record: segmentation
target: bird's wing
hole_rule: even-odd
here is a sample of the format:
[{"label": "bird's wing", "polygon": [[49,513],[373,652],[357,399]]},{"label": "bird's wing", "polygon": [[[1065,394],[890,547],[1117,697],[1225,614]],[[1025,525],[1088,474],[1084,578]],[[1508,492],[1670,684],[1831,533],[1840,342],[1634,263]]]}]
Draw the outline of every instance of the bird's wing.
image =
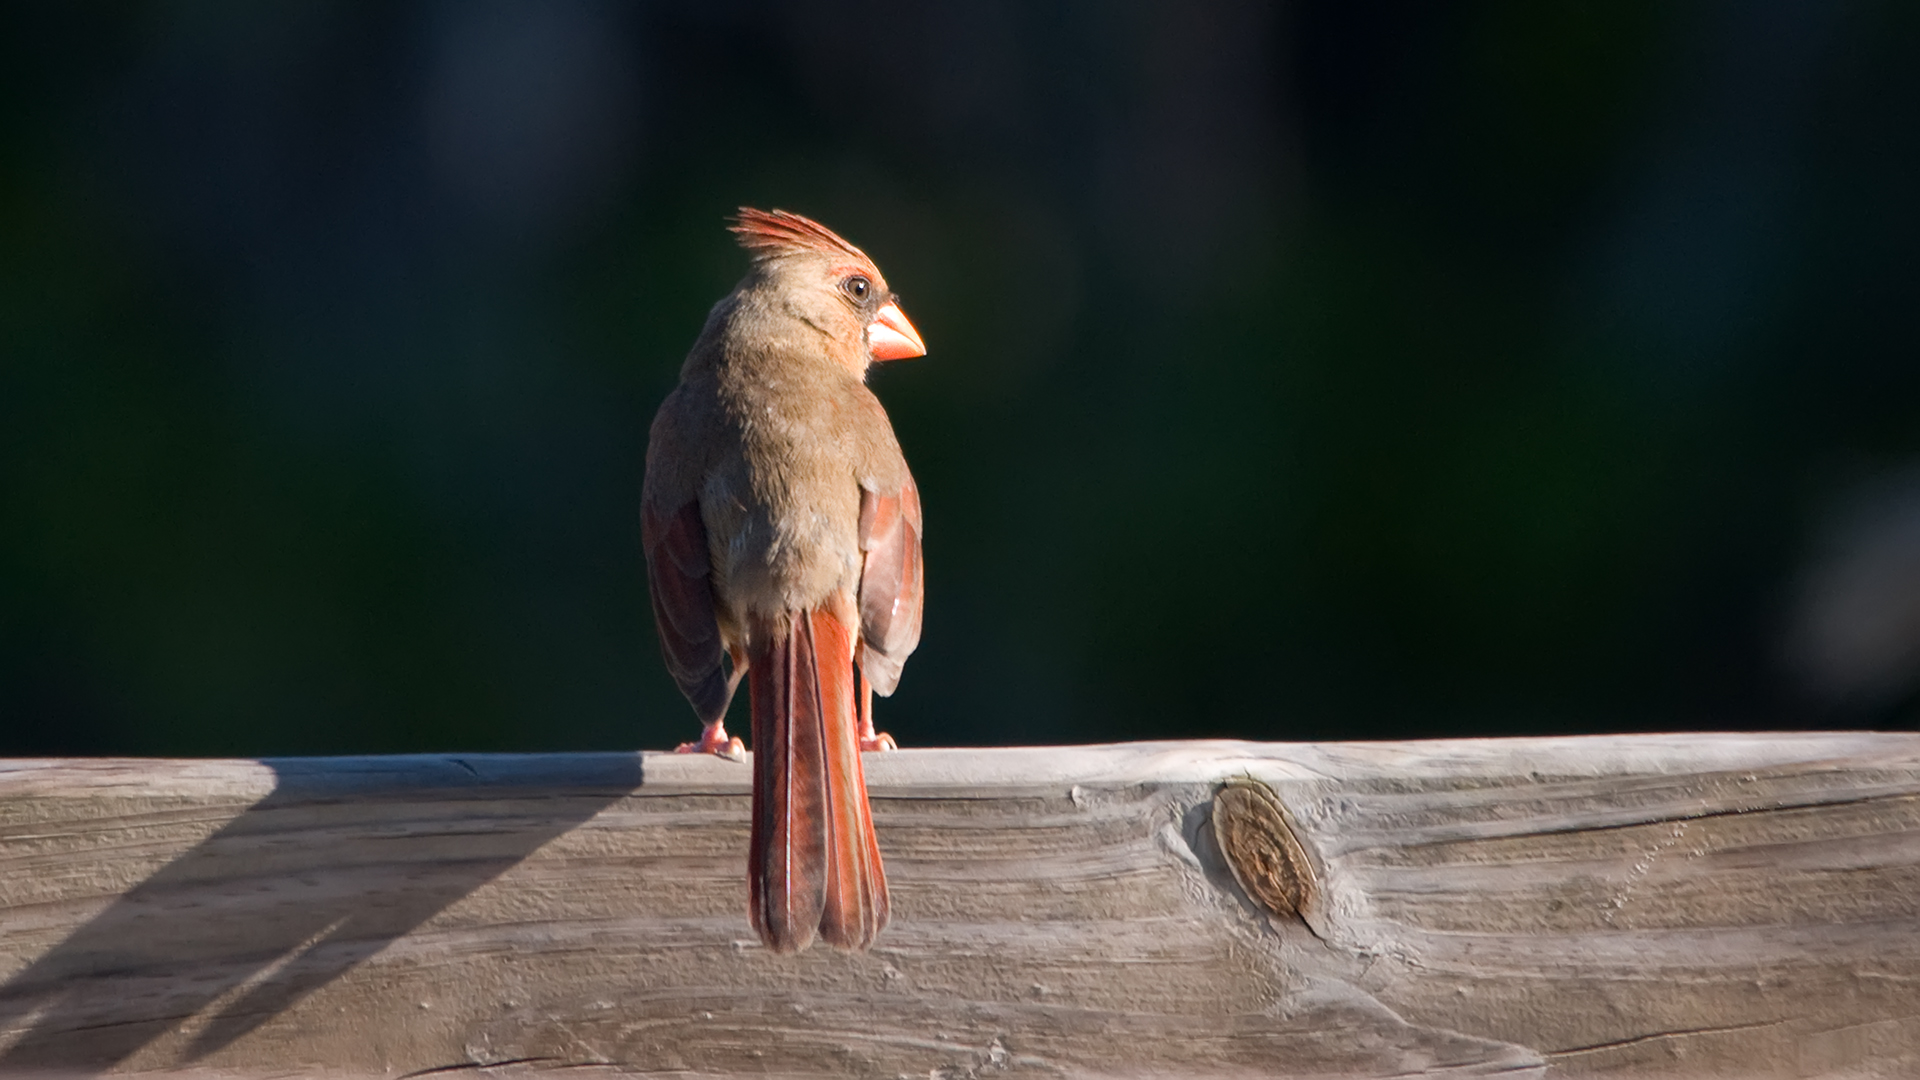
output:
[{"label": "bird's wing", "polygon": [[889,496],[863,487],[859,527],[859,544],[864,556],[859,591],[861,648],[859,664],[874,690],[883,696],[892,694],[905,661],[918,643],[921,629],[924,582],[921,555],[922,514],[916,486],[910,476],[899,491]]},{"label": "bird's wing", "polygon": [[704,723],[710,723],[724,715],[734,687],[722,663],[725,652],[718,625],[711,583],[707,536],[697,501],[689,501],[668,515],[660,515],[651,503],[642,506],[642,533],[653,612],[666,665],[683,694],[687,697]]}]

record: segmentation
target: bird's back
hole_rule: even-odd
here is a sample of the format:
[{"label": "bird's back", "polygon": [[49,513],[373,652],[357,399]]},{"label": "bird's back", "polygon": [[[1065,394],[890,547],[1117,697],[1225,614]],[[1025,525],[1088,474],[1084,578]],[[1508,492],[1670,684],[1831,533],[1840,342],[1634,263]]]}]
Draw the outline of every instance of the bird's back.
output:
[{"label": "bird's back", "polygon": [[864,384],[826,351],[823,339],[803,332],[770,334],[758,326],[749,346],[733,334],[701,343],[721,353],[704,364],[691,363],[656,419],[649,451],[648,498],[659,503],[697,499],[708,534],[716,598],[732,620],[816,607],[836,592],[857,593],[861,559],[858,530],[862,488],[896,492],[910,480],[907,467],[882,405]]}]

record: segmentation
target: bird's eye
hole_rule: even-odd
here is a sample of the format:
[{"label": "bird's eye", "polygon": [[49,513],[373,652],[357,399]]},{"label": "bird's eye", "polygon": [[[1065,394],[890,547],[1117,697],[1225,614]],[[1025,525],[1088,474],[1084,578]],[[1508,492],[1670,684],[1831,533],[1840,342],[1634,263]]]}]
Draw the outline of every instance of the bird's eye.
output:
[{"label": "bird's eye", "polygon": [[854,300],[865,300],[871,289],[871,282],[865,276],[855,275],[843,280],[842,287]]}]

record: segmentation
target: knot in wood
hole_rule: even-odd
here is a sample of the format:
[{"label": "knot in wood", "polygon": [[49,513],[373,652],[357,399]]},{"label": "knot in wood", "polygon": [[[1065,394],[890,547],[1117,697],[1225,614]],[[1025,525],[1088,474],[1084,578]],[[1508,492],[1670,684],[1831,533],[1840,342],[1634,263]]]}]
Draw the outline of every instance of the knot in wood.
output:
[{"label": "knot in wood", "polygon": [[1250,898],[1276,916],[1300,915],[1314,903],[1316,887],[1311,861],[1295,834],[1290,818],[1275,792],[1268,785],[1243,776],[1227,781],[1215,795],[1211,815],[1214,837],[1235,880]]}]

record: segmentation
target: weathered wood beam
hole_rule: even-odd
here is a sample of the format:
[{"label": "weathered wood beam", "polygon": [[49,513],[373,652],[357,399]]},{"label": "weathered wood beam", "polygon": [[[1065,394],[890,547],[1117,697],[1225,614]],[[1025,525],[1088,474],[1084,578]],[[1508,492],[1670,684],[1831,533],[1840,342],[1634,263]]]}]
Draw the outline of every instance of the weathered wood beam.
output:
[{"label": "weathered wood beam", "polygon": [[748,768],[714,758],[667,755],[438,756],[250,761],[62,760],[0,762],[0,1072],[399,1076],[445,1070],[672,1075],[925,1076],[1920,1075],[1920,735],[1853,734],[1687,735],[1352,744],[1159,743],[1094,747],[906,751],[867,758],[876,816],[894,895],[894,922],[869,954],[770,955],[753,940],[743,913]]}]

